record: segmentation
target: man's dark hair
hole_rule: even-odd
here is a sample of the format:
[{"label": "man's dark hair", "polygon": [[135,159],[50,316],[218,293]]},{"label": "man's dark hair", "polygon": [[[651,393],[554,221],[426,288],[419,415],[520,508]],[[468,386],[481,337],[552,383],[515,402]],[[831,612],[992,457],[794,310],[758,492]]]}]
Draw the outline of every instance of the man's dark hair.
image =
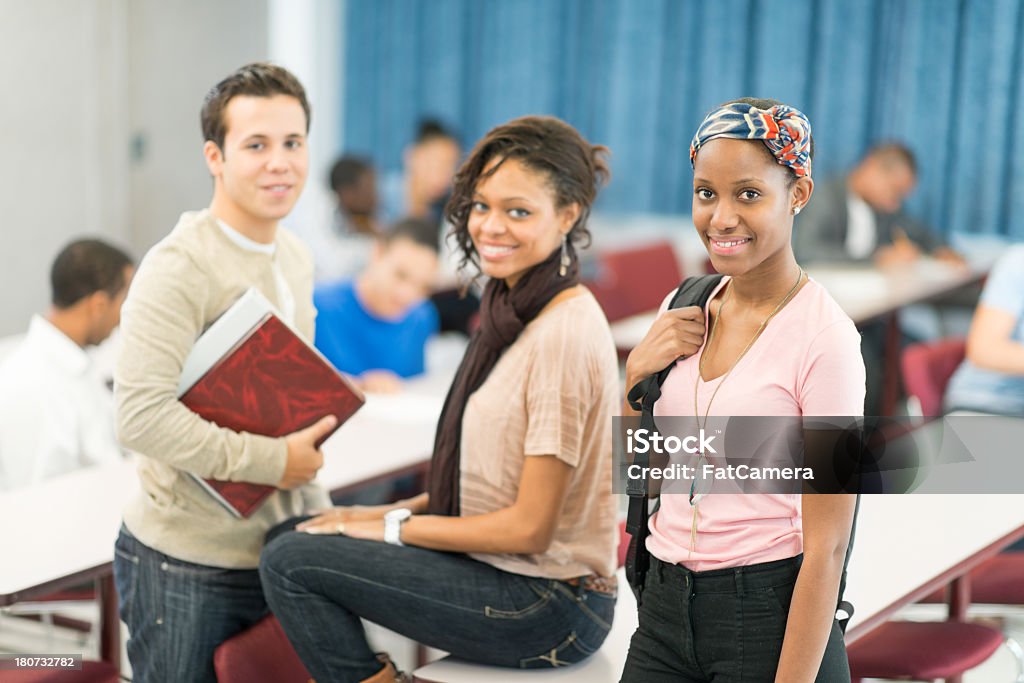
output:
[{"label": "man's dark hair", "polygon": [[435,221],[421,218],[408,217],[393,224],[387,232],[381,238],[384,244],[390,244],[399,239],[408,239],[418,245],[429,248],[439,254],[440,225]]},{"label": "man's dark hair", "polygon": [[125,269],[133,265],[132,259],[122,250],[98,239],[81,239],[72,242],[63,248],[53,263],[50,276],[53,305],[59,309],[67,309],[86,297],[100,291],[105,292],[113,298],[126,286]]},{"label": "man's dark hair", "polygon": [[458,144],[458,140],[454,133],[438,120],[434,119],[424,119],[419,122],[416,135],[414,141],[416,145],[435,140],[450,140]]},{"label": "man's dark hair", "polygon": [[864,156],[864,159],[871,157],[877,158],[883,165],[890,167],[894,164],[901,164],[906,166],[916,178],[917,172],[917,165],[916,158],[913,152],[909,147],[902,143],[894,141],[887,141],[874,144],[867,151]]},{"label": "man's dark hair", "polygon": [[346,155],[338,159],[331,168],[329,176],[330,188],[335,191],[355,185],[366,172],[373,170],[373,166],[369,159],[360,156]]},{"label": "man's dark hair", "polygon": [[269,63],[259,62],[245,65],[234,72],[215,85],[207,94],[204,100],[200,116],[201,127],[204,140],[213,141],[222,151],[226,132],[225,110],[231,99],[238,96],[271,97],[277,95],[291,96],[298,100],[304,111],[306,119],[306,130],[308,134],[311,112],[304,88],[297,78],[286,69]]}]

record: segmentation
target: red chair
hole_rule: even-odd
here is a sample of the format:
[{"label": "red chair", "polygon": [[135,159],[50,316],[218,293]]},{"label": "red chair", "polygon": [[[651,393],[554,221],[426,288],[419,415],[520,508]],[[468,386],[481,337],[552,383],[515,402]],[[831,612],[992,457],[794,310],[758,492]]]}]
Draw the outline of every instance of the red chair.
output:
[{"label": "red chair", "polygon": [[[970,598],[972,604],[1024,606],[1024,552],[1005,552],[991,558],[980,565],[970,573]],[[1016,660],[1018,671],[1017,683],[1024,683],[1024,649],[1012,638],[1004,634],[1004,643]],[[944,587],[923,598],[921,603],[938,604],[946,604],[948,587]]]},{"label": "red chair", "polygon": [[608,319],[613,322],[633,315],[657,309],[666,295],[682,281],[683,277],[675,251],[671,243],[666,240],[640,247],[602,252],[598,257],[598,271],[595,279],[586,283],[602,306]]},{"label": "red chair", "polygon": [[4,671],[0,679],[5,683],[119,683],[120,679],[116,668],[107,662],[84,661],[82,670],[45,670],[41,669],[13,671],[13,670]]},{"label": "red chair", "polygon": [[942,412],[942,401],[949,379],[965,358],[966,341],[961,338],[948,338],[933,342],[911,344],[904,349],[901,359],[901,366],[904,386],[909,396],[915,399],[920,405],[921,415],[928,417],[940,416]]},{"label": "red chair", "polygon": [[277,683],[308,683],[312,678],[288,640],[275,616],[268,615],[247,630],[229,639],[216,648],[214,656],[214,668],[219,683],[251,683],[255,681],[273,681]]},{"label": "red chair", "polygon": [[1003,635],[997,630],[976,624],[960,622],[905,622],[897,621],[884,624],[848,646],[847,650],[853,683],[859,683],[862,678],[879,678],[918,681],[932,681],[958,676],[984,662],[1003,644]]}]

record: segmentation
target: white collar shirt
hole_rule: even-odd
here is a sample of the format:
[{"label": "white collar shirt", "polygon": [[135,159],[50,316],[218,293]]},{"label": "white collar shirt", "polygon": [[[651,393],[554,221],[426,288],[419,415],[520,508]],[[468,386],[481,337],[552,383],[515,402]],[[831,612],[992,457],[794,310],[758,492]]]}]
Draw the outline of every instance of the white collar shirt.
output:
[{"label": "white collar shirt", "polygon": [[86,466],[117,463],[123,460],[123,452],[117,443],[114,421],[112,392],[100,377],[89,355],[74,342],[44,318],[35,315],[21,344],[0,362],[0,490],[8,490],[30,485]]},{"label": "white collar shirt", "polygon": [[850,191],[847,196],[848,226],[845,244],[846,249],[851,258],[858,259],[865,259],[871,256],[877,245],[877,224],[873,210],[866,202]]}]

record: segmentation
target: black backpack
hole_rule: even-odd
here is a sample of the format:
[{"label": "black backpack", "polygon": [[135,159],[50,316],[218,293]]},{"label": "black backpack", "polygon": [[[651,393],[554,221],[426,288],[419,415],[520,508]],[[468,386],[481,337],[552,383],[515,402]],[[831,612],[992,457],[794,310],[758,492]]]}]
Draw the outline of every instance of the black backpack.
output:
[{"label": "black backpack", "polygon": [[[647,478],[626,478],[626,492],[629,498],[626,525],[626,530],[631,536],[625,561],[626,577],[640,605],[644,582],[650,563],[650,556],[646,548],[646,541],[649,534],[649,516],[654,513],[648,508],[649,492]],[[667,367],[639,382],[628,390],[627,398],[631,407],[640,412],[640,428],[657,431],[653,414],[654,406],[661,396],[661,387],[673,367],[673,363]],[[704,308],[711,294],[722,278],[719,273],[688,278],[680,284],[668,307],[672,309],[696,305]],[[843,633],[854,612],[852,604],[843,599],[847,577],[847,568],[853,544],[860,499],[858,492],[849,542],[842,572],[838,597],[837,612],[844,612],[844,617],[838,619]],[[635,453],[632,463],[641,467],[649,467],[650,459],[648,453]]]}]

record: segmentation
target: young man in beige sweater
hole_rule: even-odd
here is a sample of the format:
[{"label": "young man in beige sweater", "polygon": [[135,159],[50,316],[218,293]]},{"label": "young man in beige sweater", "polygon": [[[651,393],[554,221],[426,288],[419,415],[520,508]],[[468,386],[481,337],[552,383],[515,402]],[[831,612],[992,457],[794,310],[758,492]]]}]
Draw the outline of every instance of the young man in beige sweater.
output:
[{"label": "young man in beige sweater", "polygon": [[[207,94],[201,112],[204,158],[215,185],[209,209],[184,213],[173,230],[145,256],[131,288],[122,315],[123,350],[115,374],[118,430],[122,445],[140,454],[141,493],[125,510],[114,563],[121,615],[131,632],[127,647],[136,683],[159,681],[215,681],[212,657],[217,645],[260,619],[267,612],[257,569],[265,531],[283,520],[330,504],[324,491],[311,483],[323,461],[314,443],[336,423],[330,415],[308,428],[280,439],[234,432],[201,419],[176,399],[176,388],[184,361],[198,336],[249,287],[257,287],[308,341],[314,337],[313,262],[307,247],[277,224],[294,207],[307,176],[309,108],[302,85],[290,72],[270,64],[249,64],[225,78]],[[249,519],[234,518],[189,477],[190,472],[203,477],[273,485],[279,488]]]}]

